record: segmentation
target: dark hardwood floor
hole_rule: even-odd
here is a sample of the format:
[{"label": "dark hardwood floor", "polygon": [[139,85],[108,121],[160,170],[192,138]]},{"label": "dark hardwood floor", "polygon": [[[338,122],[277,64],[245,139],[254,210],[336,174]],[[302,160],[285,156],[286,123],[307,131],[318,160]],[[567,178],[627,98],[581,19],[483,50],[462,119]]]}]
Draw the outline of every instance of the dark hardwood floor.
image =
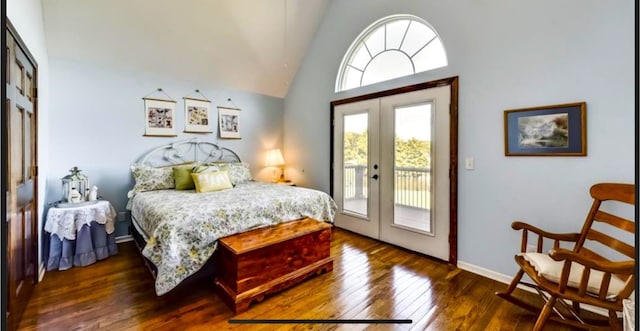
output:
[{"label": "dark hardwood floor", "polygon": [[[87,267],[47,272],[42,282],[37,285],[20,324],[21,330],[132,330],[383,330],[528,330],[534,325],[535,316],[495,296],[493,292],[505,290],[506,285],[459,269],[450,269],[447,264],[339,229],[333,229],[332,253],[335,259],[333,272],[313,277],[298,285],[251,306],[249,310],[234,317],[214,291],[213,280],[202,280],[177,289],[161,297],[155,296],[153,280],[132,242],[120,244],[119,254]],[[229,324],[228,319],[411,319],[413,324]],[[561,325],[550,324],[548,330],[572,330]],[[520,292],[523,297],[528,297],[533,302],[540,301],[532,293]]]}]

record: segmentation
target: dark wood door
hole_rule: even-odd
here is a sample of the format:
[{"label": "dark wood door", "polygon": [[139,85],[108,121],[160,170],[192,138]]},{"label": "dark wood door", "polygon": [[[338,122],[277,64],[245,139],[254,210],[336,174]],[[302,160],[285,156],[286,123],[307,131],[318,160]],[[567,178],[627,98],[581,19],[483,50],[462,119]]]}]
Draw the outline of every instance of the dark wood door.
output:
[{"label": "dark wood door", "polygon": [[36,147],[37,138],[36,99],[36,65],[10,24],[6,30],[6,99],[5,116],[7,144],[5,159],[7,172],[6,218],[7,222],[6,243],[8,286],[8,310],[6,314],[8,330],[16,329],[36,283],[38,271],[37,264],[37,172]]}]

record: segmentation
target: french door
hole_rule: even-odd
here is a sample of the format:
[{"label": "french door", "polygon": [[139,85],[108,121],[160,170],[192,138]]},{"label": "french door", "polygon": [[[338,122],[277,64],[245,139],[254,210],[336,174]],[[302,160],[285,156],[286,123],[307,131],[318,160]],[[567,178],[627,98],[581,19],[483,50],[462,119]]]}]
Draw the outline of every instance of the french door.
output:
[{"label": "french door", "polygon": [[445,85],[333,105],[333,195],[339,208],[335,222],[336,226],[415,251],[455,263],[455,239],[451,243],[451,186],[450,173],[452,168],[451,145],[452,140],[450,107],[451,99],[451,86]]}]

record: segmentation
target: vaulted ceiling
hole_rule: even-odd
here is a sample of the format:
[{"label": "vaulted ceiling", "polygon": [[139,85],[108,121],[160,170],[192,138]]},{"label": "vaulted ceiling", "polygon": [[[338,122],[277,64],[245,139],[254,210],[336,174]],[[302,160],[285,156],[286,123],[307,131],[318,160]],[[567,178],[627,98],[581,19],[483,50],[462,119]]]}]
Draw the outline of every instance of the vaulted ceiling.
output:
[{"label": "vaulted ceiling", "polygon": [[313,37],[330,0],[111,0],[105,1],[89,0],[43,0],[46,39],[50,58],[62,58],[112,67],[164,75],[189,82],[205,82],[214,86],[252,92],[279,97],[284,97]]}]

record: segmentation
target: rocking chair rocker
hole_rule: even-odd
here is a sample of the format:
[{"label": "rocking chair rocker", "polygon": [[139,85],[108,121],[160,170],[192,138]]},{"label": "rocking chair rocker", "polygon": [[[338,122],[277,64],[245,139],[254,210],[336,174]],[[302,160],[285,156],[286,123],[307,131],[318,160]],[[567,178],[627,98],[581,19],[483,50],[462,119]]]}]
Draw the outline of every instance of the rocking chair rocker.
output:
[{"label": "rocking chair rocker", "polygon": [[[635,185],[602,183],[591,186],[590,193],[594,200],[593,204],[580,233],[570,233],[560,234],[547,232],[528,224],[515,221],[512,225],[513,230],[522,230],[521,252],[514,257],[520,268],[505,292],[496,292],[496,295],[518,306],[539,314],[533,330],[542,330],[548,320],[552,320],[578,328],[589,329],[598,328],[618,330],[622,329],[617,313],[623,310],[623,300],[629,297],[635,289],[635,248],[621,239],[625,231],[635,235],[635,222],[600,210],[601,203],[608,200],[617,201],[631,205],[635,205]],[[541,309],[514,296],[513,293],[518,285],[534,288],[546,303]],[[580,315],[580,303],[602,308],[608,311],[608,319],[587,319]],[[527,252],[529,233],[537,237],[536,252]],[[598,253],[584,246],[587,241],[600,243]],[[622,260],[613,261],[602,255],[611,256],[614,250]],[[543,254],[543,245],[553,243],[553,249]],[[534,285],[521,280],[525,273],[533,280]],[[560,246],[573,243],[572,251]],[[604,228],[617,228],[604,234]]]}]

